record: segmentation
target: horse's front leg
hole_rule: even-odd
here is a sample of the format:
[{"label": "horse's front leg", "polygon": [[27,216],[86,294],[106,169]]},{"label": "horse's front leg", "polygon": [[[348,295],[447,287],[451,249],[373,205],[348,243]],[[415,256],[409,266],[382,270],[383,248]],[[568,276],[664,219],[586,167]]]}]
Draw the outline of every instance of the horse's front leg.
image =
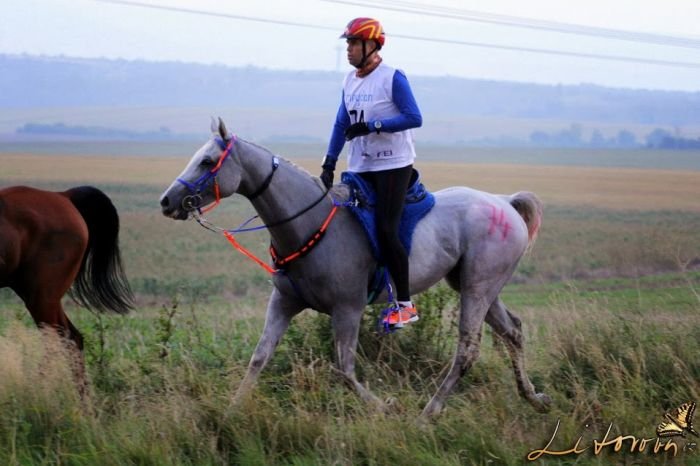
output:
[{"label": "horse's front leg", "polygon": [[300,300],[283,295],[275,288],[269,298],[264,328],[250,361],[245,376],[233,398],[234,405],[240,403],[252,390],[261,371],[269,361],[282,336],[286,331],[292,318],[304,309],[305,305]]},{"label": "horse's front leg", "polygon": [[364,401],[374,406],[378,411],[383,412],[386,408],[386,404],[357,380],[355,372],[355,366],[356,352],[358,341],[358,337],[362,314],[364,309],[361,305],[359,308],[347,307],[343,307],[338,309],[334,309],[331,316],[337,361],[336,362],[338,369],[345,380],[359,395]]},{"label": "horse's front leg", "polygon": [[421,415],[423,419],[427,419],[440,413],[448,396],[452,391],[459,379],[467,373],[479,356],[481,339],[482,334],[481,329],[489,304],[486,299],[480,296],[473,296],[462,293],[459,330],[459,337],[455,354],[449,371],[437,391],[425,407]]}]

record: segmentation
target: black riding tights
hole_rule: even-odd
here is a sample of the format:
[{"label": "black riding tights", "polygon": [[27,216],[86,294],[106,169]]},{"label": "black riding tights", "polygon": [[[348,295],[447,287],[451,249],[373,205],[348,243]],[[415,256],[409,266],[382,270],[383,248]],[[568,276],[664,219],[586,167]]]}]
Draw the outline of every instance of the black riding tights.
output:
[{"label": "black riding tights", "polygon": [[412,165],[400,168],[381,171],[359,173],[363,178],[371,184],[376,193],[375,219],[379,244],[384,261],[393,280],[396,288],[396,297],[398,301],[410,301],[408,255],[399,238],[399,226],[408,187],[412,172]]}]

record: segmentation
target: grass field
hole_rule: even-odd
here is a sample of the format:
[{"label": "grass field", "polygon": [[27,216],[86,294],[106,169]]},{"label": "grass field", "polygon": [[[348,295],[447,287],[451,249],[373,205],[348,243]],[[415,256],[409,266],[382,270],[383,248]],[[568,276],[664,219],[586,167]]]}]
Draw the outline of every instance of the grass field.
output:
[{"label": "grass field", "polygon": [[[260,331],[270,285],[266,274],[232,250],[226,241],[191,222],[174,222],[159,215],[158,196],[186,164],[183,157],[52,156],[7,153],[0,155],[0,186],[26,184],[58,190],[89,182],[107,192],[119,209],[122,223],[121,243],[127,272],[137,294],[138,308],[127,317],[93,315],[66,300],[68,312],[86,337],[86,355],[92,386],[91,415],[85,415],[64,367],[46,367],[44,353],[58,350],[35,330],[20,301],[7,290],[0,290],[0,464],[156,464],[419,465],[524,464],[530,451],[544,448],[559,421],[559,429],[549,451],[571,449],[580,436],[583,452],[539,457],[538,464],[700,464],[696,437],[672,437],[678,450],[631,452],[629,437],[616,452],[612,444],[596,454],[593,442],[618,436],[653,439],[665,412],[687,401],[700,401],[700,170],[663,170],[663,160],[645,163],[656,168],[499,163],[424,160],[420,165],[426,185],[433,191],[449,185],[466,185],[493,192],[535,191],[545,203],[544,223],[535,248],[522,262],[502,298],[524,322],[529,373],[538,390],[546,391],[554,400],[551,412],[540,415],[518,396],[508,361],[486,332],[481,357],[450,399],[443,415],[430,425],[415,424],[416,417],[438,385],[453,352],[456,296],[442,286],[419,297],[423,320],[399,334],[383,338],[372,331],[376,308],[369,308],[362,332],[358,368],[360,375],[381,398],[396,398],[395,410],[384,416],[376,415],[339,381],[333,371],[328,319],[307,311],[296,319],[264,374],[252,401],[241,409],[229,407],[229,397],[241,378]],[[210,216],[219,223],[232,228],[254,214],[246,201],[234,197]],[[267,236],[260,232],[240,239],[264,258]],[[315,174],[319,160],[298,158],[294,160]]]}]

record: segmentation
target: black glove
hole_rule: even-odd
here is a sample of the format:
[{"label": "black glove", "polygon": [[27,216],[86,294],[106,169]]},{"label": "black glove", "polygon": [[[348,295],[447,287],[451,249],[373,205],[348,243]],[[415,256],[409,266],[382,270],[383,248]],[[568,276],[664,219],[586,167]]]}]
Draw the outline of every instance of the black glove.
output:
[{"label": "black glove", "polygon": [[351,125],[345,129],[344,134],[346,141],[349,141],[359,136],[363,136],[369,134],[371,131],[367,123],[363,122],[358,122],[360,123],[355,123]]},{"label": "black glove", "polygon": [[334,172],[336,165],[337,159],[332,158],[332,157],[327,155],[323,161],[322,168],[323,170],[320,178],[327,190],[333,186]]},{"label": "black glove", "polygon": [[320,174],[320,178],[327,190],[331,188],[333,184],[334,174],[333,170],[326,168],[324,168],[321,175]]}]

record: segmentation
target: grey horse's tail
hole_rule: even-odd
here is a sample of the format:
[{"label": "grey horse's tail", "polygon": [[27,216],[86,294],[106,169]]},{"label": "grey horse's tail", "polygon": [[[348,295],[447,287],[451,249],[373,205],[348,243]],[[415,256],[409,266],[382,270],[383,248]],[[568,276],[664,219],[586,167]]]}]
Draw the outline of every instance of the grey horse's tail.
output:
[{"label": "grey horse's tail", "polygon": [[510,196],[506,196],[508,201],[520,215],[525,222],[528,230],[528,250],[532,248],[536,239],[542,222],[543,212],[543,205],[539,198],[534,193],[526,191],[521,191]]}]

